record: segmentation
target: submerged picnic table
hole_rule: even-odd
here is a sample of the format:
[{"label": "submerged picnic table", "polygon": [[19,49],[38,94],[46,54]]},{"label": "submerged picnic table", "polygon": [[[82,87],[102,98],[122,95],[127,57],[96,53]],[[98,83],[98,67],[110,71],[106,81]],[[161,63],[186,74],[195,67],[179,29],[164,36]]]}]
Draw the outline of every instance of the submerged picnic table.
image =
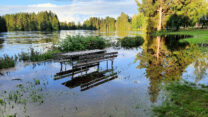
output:
[{"label": "submerged picnic table", "polygon": [[[111,62],[111,67],[113,67],[113,61],[115,57],[117,57],[118,52],[106,52],[106,50],[101,50],[97,49],[95,50],[81,51],[77,52],[63,53],[58,54],[54,56],[54,59],[58,60],[61,64],[61,68],[60,72],[55,75],[56,77],[63,78],[63,77],[72,75],[72,76],[77,73],[79,73],[85,71],[87,72],[91,67],[98,66],[99,69],[99,66],[100,62],[105,61],[107,61],[106,64],[106,65],[108,69],[108,60],[112,61]],[[70,63],[72,68],[71,70],[67,70],[63,71],[63,63],[66,63],[64,62],[68,62]]]},{"label": "submerged picnic table", "polygon": [[[100,50],[98,49],[94,50],[80,51],[76,52],[64,53],[57,54],[53,57],[61,63],[61,67],[60,72],[56,73],[54,76],[54,80],[57,80],[69,77],[71,77],[71,80],[64,83],[62,84],[68,87],[73,88],[79,86],[81,86],[81,91],[83,91],[87,90],[91,88],[99,85],[112,80],[118,77],[117,75],[118,74],[113,72],[114,70],[113,65],[113,61],[117,56],[118,52],[108,52],[105,50]],[[103,70],[105,71],[99,69],[100,63],[100,62],[104,62],[102,61],[106,61],[106,70]],[[109,59],[111,62],[111,67],[112,68],[108,69],[108,63]],[[69,63],[71,64],[70,69],[66,69],[66,66]],[[65,70],[63,70],[63,65],[65,65]],[[93,68],[96,67],[97,67],[97,71],[96,69],[90,69]],[[64,63],[68,63],[66,65]],[[88,73],[88,71],[90,72],[92,73]]]}]

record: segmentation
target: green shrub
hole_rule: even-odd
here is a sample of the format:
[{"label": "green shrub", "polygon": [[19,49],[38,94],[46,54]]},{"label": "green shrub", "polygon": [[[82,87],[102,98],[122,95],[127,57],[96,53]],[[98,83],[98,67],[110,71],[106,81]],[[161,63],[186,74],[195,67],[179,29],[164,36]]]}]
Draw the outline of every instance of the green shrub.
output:
[{"label": "green shrub", "polygon": [[14,67],[16,62],[14,58],[12,57],[7,56],[9,55],[4,55],[4,57],[0,57],[0,69],[7,68]]},{"label": "green shrub", "polygon": [[131,48],[138,47],[144,43],[144,39],[142,37],[138,36],[136,37],[126,37],[120,40],[121,44],[122,47],[127,48]]},{"label": "green shrub", "polygon": [[104,49],[106,46],[107,45],[104,39],[100,37],[94,36],[90,36],[86,37],[78,35],[79,36],[69,36],[65,39],[59,43],[59,48],[60,50],[65,52],[72,51],[86,50],[99,49]]},{"label": "green shrub", "polygon": [[45,53],[42,54],[36,51],[33,50],[35,49],[31,49],[30,52],[31,53],[27,53],[23,52],[20,54],[19,55],[19,60],[28,61],[36,62],[37,61],[43,61],[48,60],[53,58],[53,54],[60,53],[60,51],[59,50],[55,50],[49,51]]}]

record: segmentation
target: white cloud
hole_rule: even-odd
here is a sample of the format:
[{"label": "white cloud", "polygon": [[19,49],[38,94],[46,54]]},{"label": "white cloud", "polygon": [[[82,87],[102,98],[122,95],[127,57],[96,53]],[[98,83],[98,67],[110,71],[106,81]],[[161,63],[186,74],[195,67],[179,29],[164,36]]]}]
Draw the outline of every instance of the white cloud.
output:
[{"label": "white cloud", "polygon": [[51,8],[49,7],[53,8],[57,7],[57,5],[49,3],[44,3],[46,4],[42,4],[32,5],[28,5],[28,7],[32,7],[33,9],[33,7],[42,8]]},{"label": "white cloud", "polygon": [[115,17],[115,18],[120,15],[121,12],[124,12],[130,15],[131,16],[135,13],[137,12],[137,8],[136,4],[134,0],[112,1],[95,0],[86,2],[87,1],[80,1],[72,0],[74,1],[70,4],[66,5],[59,5],[48,3],[43,4],[39,4],[23,6],[6,6],[0,5],[0,15],[3,15],[8,13],[27,12],[37,12],[46,10],[50,10],[58,15],[60,21],[76,21],[74,22],[82,21],[92,16],[100,17],[104,17],[108,16]]}]

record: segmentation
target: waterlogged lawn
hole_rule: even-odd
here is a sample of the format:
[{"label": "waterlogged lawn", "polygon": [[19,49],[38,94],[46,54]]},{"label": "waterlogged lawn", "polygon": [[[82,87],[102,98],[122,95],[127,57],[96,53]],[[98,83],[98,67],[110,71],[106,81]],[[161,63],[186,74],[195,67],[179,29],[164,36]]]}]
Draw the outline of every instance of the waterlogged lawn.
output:
[{"label": "waterlogged lawn", "polygon": [[154,111],[157,116],[160,117],[207,117],[208,115],[208,86],[202,85],[197,85],[194,83],[190,83],[186,82],[184,83],[180,83],[176,82],[178,83],[173,83],[167,86],[166,89],[169,95],[168,95],[166,100],[163,104],[162,106],[156,107],[155,107]]},{"label": "waterlogged lawn", "polygon": [[158,33],[159,35],[174,34],[186,35],[190,35],[194,37],[187,38],[180,41],[182,42],[187,41],[194,44],[208,43],[208,30],[204,30],[196,29],[194,30],[182,30],[175,32],[164,32]]},{"label": "waterlogged lawn", "polygon": [[[17,84],[15,90],[8,91],[6,90],[1,90],[0,93],[0,115],[1,115],[0,117],[15,117],[20,113],[15,113],[15,111],[14,110],[18,109],[22,111],[26,114],[28,105],[32,104],[36,104],[40,105],[44,103],[44,96],[45,94],[43,92],[47,84],[48,84],[47,81],[42,81],[42,82],[38,79],[33,79],[33,81],[23,83],[23,82]],[[29,115],[26,115],[22,114],[21,116],[29,117]],[[19,78],[18,80],[20,80]],[[12,112],[13,110],[14,112]]]}]

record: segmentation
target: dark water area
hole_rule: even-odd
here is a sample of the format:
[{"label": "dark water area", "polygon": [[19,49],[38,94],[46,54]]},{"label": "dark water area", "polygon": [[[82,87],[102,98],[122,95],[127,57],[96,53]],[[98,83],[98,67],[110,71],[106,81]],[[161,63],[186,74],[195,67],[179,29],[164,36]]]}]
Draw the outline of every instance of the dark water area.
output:
[{"label": "dark water area", "polygon": [[[120,47],[110,47],[105,50],[108,52],[118,52],[118,56],[113,60],[113,64],[109,61],[102,61],[83,72],[78,71],[72,75],[69,71],[72,67],[70,62],[66,62],[62,64],[57,61],[52,61],[35,63],[29,62],[18,62],[14,68],[1,70],[0,81],[0,99],[3,99],[8,103],[0,105],[0,117],[4,115],[11,115],[17,113],[17,117],[27,116],[34,117],[95,117],[99,116],[104,117],[154,117],[152,110],[154,106],[161,105],[168,93],[162,87],[173,81],[181,81],[185,80],[191,82],[203,84],[208,84],[208,69],[207,53],[201,51],[201,47],[187,43],[187,42],[180,43],[179,40],[187,37],[186,35],[180,36],[172,35],[157,37],[146,36],[142,35],[144,38],[144,44],[137,48],[127,49]],[[116,40],[118,36],[115,34],[101,34],[94,31],[63,31],[61,32],[50,33],[32,32],[28,33],[22,32],[10,32],[6,34],[1,34],[3,38],[4,38],[0,47],[0,55],[6,54],[13,55],[23,51],[28,51],[29,47],[34,47],[36,50],[43,51],[51,45],[58,42],[59,38],[63,38],[67,35],[75,35],[79,34],[84,35],[100,35],[108,39]],[[18,97],[16,102],[9,98],[10,93],[17,92],[18,89],[18,94],[25,93]],[[26,103],[18,103],[18,100],[23,100],[27,98]],[[36,95],[38,99],[34,101]]]}]

